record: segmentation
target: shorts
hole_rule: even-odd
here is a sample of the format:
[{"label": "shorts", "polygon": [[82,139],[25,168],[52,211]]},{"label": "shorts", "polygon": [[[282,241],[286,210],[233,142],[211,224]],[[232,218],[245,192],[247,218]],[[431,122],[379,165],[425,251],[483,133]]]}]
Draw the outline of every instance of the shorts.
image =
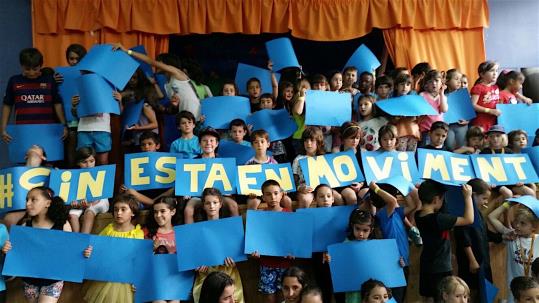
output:
[{"label": "shorts", "polygon": [[84,147],[91,147],[95,149],[96,153],[100,153],[109,152],[111,149],[112,144],[111,133],[102,131],[79,131],[77,137],[77,149]]},{"label": "shorts", "polygon": [[421,296],[426,297],[436,297],[437,293],[438,285],[443,278],[447,276],[451,276],[453,272],[430,273],[424,273],[420,272],[420,289],[419,291]]},{"label": "shorts", "polygon": [[60,297],[63,287],[64,283],[63,281],[59,281],[52,284],[44,286],[38,286],[30,284],[23,282],[24,292],[24,296],[27,301],[37,301],[39,296],[42,295],[52,297],[57,299]]},{"label": "shorts", "polygon": [[261,264],[260,269],[260,279],[258,287],[258,291],[264,294],[273,294],[277,292],[281,289],[282,282],[282,278],[287,268],[277,268],[262,266]]},{"label": "shorts", "polygon": [[71,209],[69,212],[70,215],[73,215],[79,217],[81,216],[83,212],[88,211],[92,211],[95,215],[108,212],[109,208],[109,203],[108,199],[102,199],[98,202],[94,204],[93,204],[85,210],[83,209]]}]

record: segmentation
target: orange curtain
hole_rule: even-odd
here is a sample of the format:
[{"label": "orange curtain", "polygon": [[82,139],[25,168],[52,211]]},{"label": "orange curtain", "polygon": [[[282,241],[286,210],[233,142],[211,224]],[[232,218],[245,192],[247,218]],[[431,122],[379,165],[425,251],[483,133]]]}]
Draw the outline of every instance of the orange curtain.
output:
[{"label": "orange curtain", "polygon": [[394,28],[392,29],[383,30],[384,39],[388,52],[396,66],[402,66],[411,69],[415,64],[426,61],[430,63],[433,67],[439,70],[447,70],[453,68],[457,68],[467,75],[470,83],[473,83],[477,77],[477,67],[481,62],[485,61],[485,49],[483,41],[484,36],[482,28],[459,30],[454,29],[450,30],[418,30],[410,29]]}]

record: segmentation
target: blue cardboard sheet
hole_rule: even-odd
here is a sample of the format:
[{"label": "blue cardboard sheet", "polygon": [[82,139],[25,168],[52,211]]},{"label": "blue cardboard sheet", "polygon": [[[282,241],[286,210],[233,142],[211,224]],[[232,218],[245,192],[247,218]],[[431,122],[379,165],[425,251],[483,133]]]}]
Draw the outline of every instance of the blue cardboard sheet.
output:
[{"label": "blue cardboard sheet", "polygon": [[414,184],[402,176],[400,175],[395,175],[388,178],[377,181],[378,184],[387,184],[392,186],[398,190],[403,196],[407,196],[414,188]]},{"label": "blue cardboard sheet", "polygon": [[336,187],[351,185],[352,183],[364,181],[365,179],[362,173],[353,150],[347,150],[347,151],[322,155],[314,157],[307,157],[299,160],[299,163],[306,185],[314,189],[314,188],[320,184],[326,184],[333,188]]},{"label": "blue cardboard sheet", "polygon": [[250,159],[256,155],[252,147],[236,143],[230,140],[224,140],[219,142],[218,152],[219,156],[225,158],[235,158],[238,165],[246,163]]},{"label": "blue cardboard sheet", "polygon": [[136,283],[135,302],[148,302],[160,300],[183,300],[187,301],[189,299],[194,280],[195,275],[194,271],[189,271],[177,272],[177,262],[175,254],[162,254],[154,255],[150,252],[149,254],[140,254],[135,257],[135,267],[138,273]]},{"label": "blue cardboard sheet", "polygon": [[501,111],[501,115],[497,118],[500,125],[504,126],[505,130],[507,133],[511,131],[520,129],[525,130],[529,134],[534,134],[539,127],[539,104],[537,103],[530,105],[522,103],[520,104],[499,104],[495,107]]},{"label": "blue cardboard sheet", "polygon": [[77,66],[57,67],[54,69],[57,73],[61,74],[63,78],[63,82],[58,86],[59,93],[62,98],[62,103],[63,103],[65,118],[69,123],[75,119],[71,112],[71,100],[73,96],[78,95],[77,78],[81,76],[80,70]]},{"label": "blue cardboard sheet", "polygon": [[0,170],[0,188],[4,188],[0,192],[0,213],[16,210],[26,209],[26,196],[29,190],[38,186],[47,186],[49,182],[50,169],[43,167],[35,167],[37,168],[18,166],[20,167],[13,167]]},{"label": "blue cardboard sheet", "polygon": [[113,98],[113,88],[105,79],[96,74],[85,74],[78,78],[78,89],[80,98],[80,102],[77,107],[77,113],[79,117],[89,116],[101,113],[110,113],[120,115],[120,109],[118,101]]},{"label": "blue cardboard sheet", "polygon": [[219,96],[217,97],[211,97],[202,100],[201,107],[202,115],[206,116],[205,125],[217,129],[229,129],[230,122],[235,119],[241,119],[245,121],[250,112],[250,103],[248,98],[237,96]]},{"label": "blue cardboard sheet", "polygon": [[539,218],[539,200],[538,200],[532,196],[526,195],[522,196],[508,199],[508,201],[512,202],[519,203],[529,208],[535,215],[535,216]]},{"label": "blue cardboard sheet", "polygon": [[466,88],[462,88],[447,95],[448,110],[443,116],[444,121],[449,124],[456,123],[460,120],[470,120],[476,117],[476,114],[472,104],[470,94]]},{"label": "blue cardboard sheet", "polygon": [[[3,246],[5,243],[5,242],[9,237],[9,235],[6,226],[2,224],[0,224],[0,244],[3,248]],[[0,291],[2,291],[6,290],[6,284],[4,278],[0,278]],[[0,258],[0,271],[4,270],[3,269],[5,259],[5,255]]]},{"label": "blue cardboard sheet", "polygon": [[136,283],[138,272],[138,268],[131,266],[126,266],[126,264],[134,264],[135,257],[139,254],[143,254],[153,251],[153,240],[130,239],[95,235],[90,235],[90,243],[93,247],[92,256],[87,259],[86,268],[84,275],[84,279],[102,281],[125,283]]},{"label": "blue cardboard sheet", "polygon": [[12,244],[12,250],[8,252],[2,274],[13,276],[51,279],[68,281],[73,282],[82,282],[83,279],[86,260],[83,255],[83,251],[88,247],[90,236],[86,234],[65,232],[56,230],[50,230],[20,226],[15,225],[11,227],[10,240]]},{"label": "blue cardboard sheet", "polygon": [[236,192],[236,185],[237,171],[235,159],[231,158],[204,158],[202,159],[178,159],[176,163],[176,171],[175,194],[187,196],[201,196],[204,188],[213,187],[219,189],[222,194],[232,194]]},{"label": "blue cardboard sheet", "polygon": [[243,221],[241,216],[236,216],[217,220],[207,221],[190,224],[181,225],[174,227],[176,242],[178,271],[182,271],[191,270],[204,265],[209,266],[223,265],[225,258],[230,257],[236,262],[244,261],[248,258],[244,253],[244,236]]},{"label": "blue cardboard sheet", "polygon": [[303,208],[297,209],[297,213],[304,213],[312,216],[314,224],[313,225],[313,235],[312,239],[313,243],[312,246],[313,252],[326,252],[328,244],[329,245],[343,242],[347,234],[348,222],[350,214],[357,207],[354,205],[347,206],[322,207],[314,208]]},{"label": "blue cardboard sheet", "polygon": [[124,177],[124,183],[127,188],[131,188],[137,190],[144,190],[166,188],[174,187],[176,175],[176,160],[182,158],[182,154],[157,152],[145,152],[141,153],[137,153],[125,154]]},{"label": "blue cardboard sheet", "polygon": [[262,211],[257,211],[249,210],[247,213],[245,239],[245,253],[250,254],[256,251],[263,256],[281,256],[279,257],[293,256],[297,258],[311,258],[312,254],[313,222],[312,217],[307,214],[301,213]]},{"label": "blue cardboard sheet", "polygon": [[415,153],[411,152],[398,152],[362,151],[361,154],[363,168],[365,175],[365,179],[368,185],[372,181],[377,181],[385,179],[395,175],[403,176],[405,179],[415,184],[419,181],[419,175],[415,158]]},{"label": "blue cardboard sheet", "polygon": [[470,156],[473,167],[477,177],[482,179],[489,184],[496,185],[509,185],[516,184],[520,182],[529,183],[534,183],[539,181],[539,179],[531,161],[527,154],[475,154]]},{"label": "blue cardboard sheet", "polygon": [[[152,66],[146,63],[141,60],[134,58],[132,59],[134,59],[140,64],[139,67],[142,70],[146,76],[147,77],[149,78],[154,76]],[[130,48],[130,50],[147,55],[147,53],[144,46],[142,45],[137,45],[137,46]]]},{"label": "blue cardboard sheet", "polygon": [[237,166],[238,177],[237,184],[237,193],[243,195],[254,194],[258,196],[262,196],[261,187],[266,180],[274,180],[278,182],[284,192],[291,192],[296,191],[291,163],[282,163],[280,164],[261,164],[241,165]]},{"label": "blue cardboard sheet", "polygon": [[379,67],[381,64],[377,58],[368,47],[363,44],[361,44],[352,55],[347,62],[343,68],[343,69],[349,66],[353,66],[357,68],[357,72],[358,76],[365,71],[372,73],[374,73],[375,69]]},{"label": "blue cardboard sheet", "polygon": [[428,149],[423,149],[421,148],[417,150],[418,167],[421,178],[426,179],[432,179],[444,184],[451,185],[458,185],[463,184],[475,177],[475,173],[469,157],[468,155],[458,154],[445,151],[441,151]]},{"label": "blue cardboard sheet", "polygon": [[120,50],[112,51],[112,45],[106,44],[100,44],[93,46],[77,65],[79,69],[93,72],[108,80],[115,87],[122,91],[139,66],[139,63],[125,52]]},{"label": "blue cardboard sheet", "polygon": [[388,114],[394,116],[410,116],[433,115],[438,115],[439,113],[422,97],[418,95],[407,95],[403,96],[377,101],[376,104],[379,108]]},{"label": "blue cardboard sheet", "polygon": [[399,264],[400,254],[395,239],[387,239],[385,240],[376,240],[358,241],[336,244],[328,246],[328,251],[331,258],[330,267],[334,290],[336,292],[358,291],[362,283],[372,278],[381,281],[389,288],[405,286],[406,282],[403,271]]},{"label": "blue cardboard sheet", "polygon": [[266,48],[268,56],[273,63],[273,68],[275,71],[279,71],[284,68],[291,67],[295,67],[299,68],[300,66],[297,59],[290,39],[285,37],[276,39],[266,42]]},{"label": "blue cardboard sheet", "polygon": [[49,182],[49,187],[68,204],[74,201],[79,201],[83,199],[87,201],[96,201],[101,199],[110,198],[114,195],[114,184],[116,164],[104,165],[90,168],[63,170],[57,169],[51,170]]},{"label": "blue cardboard sheet", "polygon": [[238,63],[235,79],[235,82],[238,87],[240,95],[248,95],[247,88],[247,81],[252,78],[256,78],[260,81],[261,85],[261,93],[272,93],[273,90],[271,76],[271,71],[266,69],[246,64]]},{"label": "blue cardboard sheet", "polygon": [[522,152],[527,154],[534,167],[535,171],[538,172],[539,170],[539,146],[534,146],[536,147],[528,147],[523,149]]},{"label": "blue cardboard sheet", "polygon": [[[465,204],[464,197],[462,193],[462,186],[453,186],[449,185],[451,186],[446,186],[447,190],[445,193],[444,198],[445,198],[444,203],[445,211],[450,214],[461,217],[464,215],[464,208]],[[482,216],[480,212],[477,208],[475,203],[476,202],[472,203],[474,215],[474,221],[471,225],[477,228],[481,228],[483,220]]]},{"label": "blue cardboard sheet", "polygon": [[139,122],[143,110],[144,104],[144,100],[141,100],[137,102],[130,102],[126,104],[125,105],[121,115],[122,126],[122,130],[124,130],[129,127],[133,126]]},{"label": "blue cardboard sheet", "polygon": [[487,280],[488,279],[483,278],[481,282],[482,282],[483,295],[486,303],[494,303],[495,301],[496,295],[498,294],[499,290],[494,284]]},{"label": "blue cardboard sheet", "polygon": [[27,150],[34,145],[39,145],[45,150],[47,157],[47,161],[56,161],[64,159],[64,151],[62,138],[64,127],[62,124],[13,124],[7,126],[7,131],[13,139],[8,145],[9,160],[14,163],[24,163]]},{"label": "blue cardboard sheet", "polygon": [[270,141],[275,141],[285,139],[291,136],[297,129],[297,125],[295,122],[286,110],[287,109],[274,110],[264,109],[256,112],[250,115],[247,119],[246,123],[252,125],[253,125],[252,131],[256,130],[263,129],[267,131],[269,135]]},{"label": "blue cardboard sheet", "polygon": [[308,90],[306,94],[305,124],[308,125],[335,126],[339,127],[345,122],[350,120],[352,116],[352,109],[351,105],[352,97],[350,93],[343,93],[326,91],[312,90]]}]

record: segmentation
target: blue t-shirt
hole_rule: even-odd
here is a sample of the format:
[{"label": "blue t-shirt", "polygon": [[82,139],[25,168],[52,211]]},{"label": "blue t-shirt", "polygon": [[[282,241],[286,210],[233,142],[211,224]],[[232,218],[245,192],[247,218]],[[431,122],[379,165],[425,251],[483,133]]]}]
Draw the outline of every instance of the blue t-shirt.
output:
[{"label": "blue t-shirt", "polygon": [[409,246],[407,233],[404,224],[404,220],[405,216],[403,207],[399,207],[395,208],[393,214],[388,217],[387,210],[386,206],[376,213],[376,216],[379,220],[380,228],[385,239],[395,239],[400,253],[403,258],[407,267],[409,264]]},{"label": "blue t-shirt", "polygon": [[190,159],[194,158],[200,154],[201,154],[201,151],[198,137],[194,135],[191,139],[185,139],[179,138],[172,142],[170,149],[170,153],[178,153],[183,154],[185,159]]}]

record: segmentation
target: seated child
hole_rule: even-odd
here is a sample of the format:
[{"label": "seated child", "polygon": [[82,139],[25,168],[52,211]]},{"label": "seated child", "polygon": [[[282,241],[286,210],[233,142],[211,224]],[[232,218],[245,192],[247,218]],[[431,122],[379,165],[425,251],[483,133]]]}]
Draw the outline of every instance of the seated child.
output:
[{"label": "seated child", "polygon": [[488,147],[483,149],[479,154],[513,154],[512,150],[506,147],[506,143],[504,139],[506,133],[502,125],[494,125],[486,132],[487,138]]},{"label": "seated child", "polygon": [[535,302],[539,302],[539,282],[531,277],[524,277],[522,276],[514,278],[511,282],[510,285],[511,292],[514,298],[516,303]]},{"label": "seated child", "polygon": [[376,79],[375,84],[375,92],[377,96],[377,100],[381,100],[390,98],[393,90],[393,82],[391,78],[387,76],[381,76]]},{"label": "seated child", "polygon": [[527,147],[528,145],[528,136],[525,130],[515,130],[508,133],[508,147],[515,153],[521,153],[523,149]]},{"label": "seated child", "polygon": [[185,158],[192,159],[201,154],[199,143],[199,138],[194,134],[194,130],[196,121],[195,116],[190,112],[186,111],[182,111],[176,115],[176,121],[177,125],[181,132],[181,137],[177,139],[171,144],[170,151],[172,153],[178,153],[183,154]]},{"label": "seated child", "polygon": [[248,126],[246,124],[243,119],[235,119],[230,122],[229,127],[229,133],[230,141],[235,142],[233,143],[240,144],[246,146],[251,146],[251,142],[244,140],[245,136],[249,134]]}]

